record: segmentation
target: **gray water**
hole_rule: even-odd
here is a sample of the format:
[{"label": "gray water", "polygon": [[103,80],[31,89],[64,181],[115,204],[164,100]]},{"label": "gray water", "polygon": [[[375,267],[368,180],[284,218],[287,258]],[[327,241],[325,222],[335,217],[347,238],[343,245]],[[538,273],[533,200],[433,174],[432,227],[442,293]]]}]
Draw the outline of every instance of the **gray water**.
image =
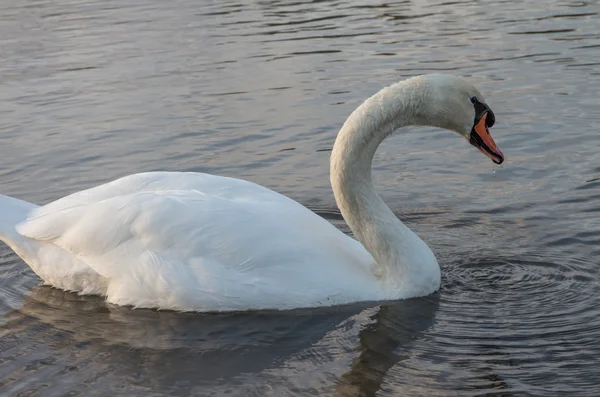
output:
[{"label": "gray water", "polygon": [[507,159],[500,168],[454,134],[426,127],[399,132],[384,142],[377,155],[373,173],[380,193],[391,209],[432,247],[442,267],[442,288],[433,296],[399,302],[369,303],[315,310],[234,314],[184,314],[112,307],[95,297],[83,297],[40,286],[40,280],[3,244],[0,250],[0,396],[600,396],[600,280],[598,255],[600,251],[600,4],[595,1],[397,1],[313,1],[3,0],[0,5],[0,192],[41,204],[133,172],[156,170],[200,171],[248,179],[293,197],[347,232],[328,185],[328,157],[336,132],[353,109],[379,89],[405,77],[436,71],[466,76],[483,92],[498,119],[492,133]]}]

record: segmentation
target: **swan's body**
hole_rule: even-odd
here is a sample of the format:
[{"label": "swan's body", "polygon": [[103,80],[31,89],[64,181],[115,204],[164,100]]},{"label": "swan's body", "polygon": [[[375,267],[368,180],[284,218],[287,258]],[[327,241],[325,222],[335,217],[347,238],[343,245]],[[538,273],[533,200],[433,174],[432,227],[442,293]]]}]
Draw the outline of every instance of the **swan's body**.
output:
[{"label": "swan's body", "polygon": [[408,124],[427,124],[450,128],[466,136],[465,128],[478,114],[462,104],[454,105],[459,98],[482,97],[476,89],[460,78],[431,75],[403,81],[381,91],[366,101],[351,115],[338,135],[331,159],[331,181],[338,206],[359,242],[342,233],[328,222],[291,199],[251,182],[199,173],[154,172],[133,175],[65,197],[42,207],[6,196],[0,196],[0,237],[48,284],[61,289],[106,296],[110,303],[139,307],[199,311],[216,311],[262,309],[285,309],[331,305],[370,300],[400,299],[430,294],[440,287],[440,270],[434,255],[425,243],[397,219],[376,193],[371,180],[371,161],[380,142],[393,131]]}]

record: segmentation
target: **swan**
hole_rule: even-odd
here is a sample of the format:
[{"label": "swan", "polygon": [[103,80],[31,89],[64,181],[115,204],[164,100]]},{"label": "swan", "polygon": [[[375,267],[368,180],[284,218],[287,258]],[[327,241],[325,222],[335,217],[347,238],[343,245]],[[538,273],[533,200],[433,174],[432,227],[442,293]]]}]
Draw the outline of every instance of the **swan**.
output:
[{"label": "swan", "polygon": [[259,185],[239,179],[192,172],[149,172],[130,175],[62,198],[42,206],[0,194],[0,237],[46,284],[63,290],[104,296],[109,303],[124,306],[199,312],[271,309],[281,310],[305,307],[331,306],[361,301],[397,300],[431,294],[440,287],[440,267],[429,246],[397,218],[376,192],[371,177],[371,165],[377,146],[396,129],[411,125],[435,126],[457,132],[498,165],[505,159],[488,132],[496,118],[479,91],[465,79],[449,75],[433,74],[408,78],[383,89],[362,103],[348,118],[338,133],[330,158],[330,180],[337,205],[357,240],[341,232],[330,223],[292,199]]}]

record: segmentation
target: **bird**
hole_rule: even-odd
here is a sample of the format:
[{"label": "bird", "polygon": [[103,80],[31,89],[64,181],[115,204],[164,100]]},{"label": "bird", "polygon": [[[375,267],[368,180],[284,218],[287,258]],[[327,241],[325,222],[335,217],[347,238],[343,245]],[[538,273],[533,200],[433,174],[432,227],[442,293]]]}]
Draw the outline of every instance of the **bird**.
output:
[{"label": "bird", "polygon": [[489,133],[496,117],[476,87],[462,77],[442,74],[427,74],[402,80],[384,88],[367,99],[351,113],[339,131],[330,156],[330,180],[336,204],[355,237],[343,233],[329,222],[294,200],[260,185],[245,180],[196,172],[147,172],[134,174],[72,194],[41,206],[0,194],[0,237],[47,285],[80,294],[103,296],[110,304],[162,310],[212,312],[274,309],[279,310],[348,304],[352,302],[394,300],[430,295],[440,288],[441,270],[434,253],[426,243],[397,218],[377,193],[372,180],[371,169],[375,152],[384,139],[396,131],[412,125],[437,127],[457,133],[497,164],[504,162],[504,156]]}]

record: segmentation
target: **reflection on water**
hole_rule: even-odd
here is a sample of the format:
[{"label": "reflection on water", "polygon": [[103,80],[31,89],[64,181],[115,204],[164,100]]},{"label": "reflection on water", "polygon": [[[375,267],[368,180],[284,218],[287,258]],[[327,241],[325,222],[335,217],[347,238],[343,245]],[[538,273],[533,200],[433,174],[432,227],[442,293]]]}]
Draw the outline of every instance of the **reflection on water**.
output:
[{"label": "reflection on water", "polygon": [[253,180],[297,199],[348,233],[333,201],[328,178],[328,154],[342,122],[363,99],[402,77],[441,71],[467,76],[481,89],[498,118],[492,134],[508,158],[500,168],[453,134],[425,127],[395,134],[380,147],[373,170],[377,187],[392,210],[431,245],[442,265],[443,281],[440,293],[426,299],[283,313],[192,315],[107,307],[100,298],[84,298],[39,286],[34,274],[3,245],[0,256],[0,394],[22,396],[88,395],[307,396],[599,396],[598,358],[600,354],[599,211],[600,188],[599,27],[600,3],[591,1],[458,1],[431,0],[375,1],[196,1],[4,0],[0,5],[0,192],[39,203],[133,172],[155,170],[203,171]]},{"label": "reflection on water", "polygon": [[[341,395],[374,395],[391,367],[407,357],[402,351],[410,351],[412,346],[433,323],[439,303],[438,295],[422,299],[388,303],[378,306],[363,304],[328,309],[228,314],[188,314],[127,309],[108,305],[100,298],[82,297],[47,287],[36,287],[24,300],[23,308],[5,315],[3,341],[1,345],[3,385],[9,392],[24,388],[32,392],[42,390],[49,395],[66,392],[71,394],[97,388],[111,392],[118,391],[122,378],[132,383],[129,393],[159,392],[185,396],[200,390],[207,396],[237,388],[240,395],[280,395],[291,385],[306,391],[315,390],[327,392],[334,385]],[[32,356],[24,367],[18,357],[25,353]],[[46,378],[44,385],[36,384],[35,378]],[[325,379],[332,381],[329,385],[319,383]],[[23,385],[32,381],[35,385]]]}]

